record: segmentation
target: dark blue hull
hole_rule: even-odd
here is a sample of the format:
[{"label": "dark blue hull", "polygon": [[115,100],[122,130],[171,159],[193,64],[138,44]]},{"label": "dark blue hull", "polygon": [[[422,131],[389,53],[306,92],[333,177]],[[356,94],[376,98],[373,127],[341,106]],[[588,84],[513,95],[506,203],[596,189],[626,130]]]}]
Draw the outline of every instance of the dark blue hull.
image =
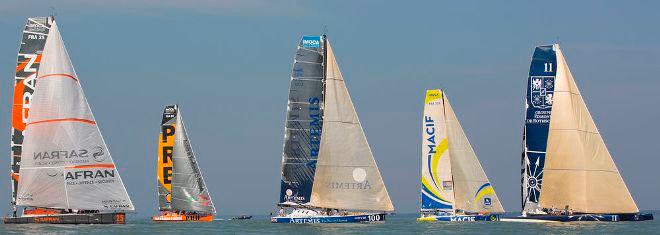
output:
[{"label": "dark blue hull", "polygon": [[643,214],[640,213],[636,214],[589,214],[567,215],[532,215],[524,217],[522,216],[512,217],[508,217],[502,220],[517,222],[525,222],[530,221],[541,222],[545,221],[550,222],[567,222],[590,221],[610,222],[629,221],[639,221],[652,220],[654,219],[652,214]]},{"label": "dark blue hull", "polygon": [[356,215],[346,216],[318,216],[301,218],[283,217],[272,217],[270,222],[277,223],[349,223],[370,222],[374,222],[385,221],[385,213],[377,213],[373,214]]}]

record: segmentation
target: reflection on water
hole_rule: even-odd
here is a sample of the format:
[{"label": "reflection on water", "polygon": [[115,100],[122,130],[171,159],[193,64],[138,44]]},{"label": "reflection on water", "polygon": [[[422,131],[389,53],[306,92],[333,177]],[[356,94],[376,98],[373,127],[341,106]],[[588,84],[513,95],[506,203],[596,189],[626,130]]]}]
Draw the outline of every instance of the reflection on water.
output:
[{"label": "reflection on water", "polygon": [[660,232],[660,220],[640,222],[582,222],[560,223],[530,223],[508,222],[415,222],[417,214],[398,214],[394,216],[389,216],[386,222],[367,224],[271,224],[268,216],[256,216],[251,220],[215,221],[208,223],[185,222],[181,223],[154,223],[147,219],[129,219],[127,225],[45,225],[41,224],[19,225],[5,225],[0,228],[0,234],[124,234],[134,234],[138,233],[153,234],[215,234],[219,233],[264,234],[284,233],[293,234],[448,234],[539,234],[572,234],[579,233],[592,234],[615,233],[650,234]]}]

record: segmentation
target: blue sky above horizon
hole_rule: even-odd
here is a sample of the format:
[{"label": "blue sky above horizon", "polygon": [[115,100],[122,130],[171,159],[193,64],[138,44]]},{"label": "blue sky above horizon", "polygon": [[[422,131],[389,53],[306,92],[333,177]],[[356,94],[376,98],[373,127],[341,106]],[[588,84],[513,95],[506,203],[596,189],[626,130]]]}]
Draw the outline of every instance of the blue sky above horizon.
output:
[{"label": "blue sky above horizon", "polygon": [[[370,144],[397,211],[404,213],[418,211],[422,105],[425,89],[444,88],[473,146],[507,211],[520,210],[520,161],[526,80],[533,48],[541,44],[560,43],[575,79],[627,185],[640,209],[659,209],[660,186],[656,172],[660,159],[653,148],[660,139],[658,101],[660,52],[659,1],[564,1],[544,2],[512,1],[505,3],[484,1],[454,2],[442,1],[396,2],[368,1],[225,0],[215,1],[136,0],[98,1],[70,0],[44,2],[36,0],[12,1],[0,0],[0,103],[0,133],[6,133],[6,145],[0,145],[0,153],[7,153],[6,161],[0,161],[0,171],[9,172],[10,112],[14,69],[21,31],[27,16],[44,16],[55,12],[62,35],[97,121],[140,217],[150,216],[157,210],[155,168],[158,127],[163,107],[174,102],[180,104],[189,134],[207,183],[220,214],[266,214],[273,211],[279,192],[279,176],[287,95],[293,57],[300,36],[321,34],[325,26]],[[9,177],[0,183],[0,212],[9,210]]]}]

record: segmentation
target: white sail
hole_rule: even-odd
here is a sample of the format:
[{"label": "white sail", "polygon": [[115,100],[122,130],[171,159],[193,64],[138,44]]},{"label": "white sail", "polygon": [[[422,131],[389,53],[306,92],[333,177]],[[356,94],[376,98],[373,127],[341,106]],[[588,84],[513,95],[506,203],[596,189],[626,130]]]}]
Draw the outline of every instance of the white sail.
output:
[{"label": "white sail", "polygon": [[311,205],[316,207],[355,210],[366,210],[393,211],[394,209],[358,118],[329,42],[326,42],[327,64],[326,76],[325,105],[321,141],[316,171],[311,196]]},{"label": "white sail", "polygon": [[444,101],[448,143],[448,150],[451,160],[451,164],[453,180],[455,209],[467,212],[483,212],[500,213],[505,212],[503,208],[475,153],[464,132],[448,100],[445,93],[442,97]]},{"label": "white sail", "polygon": [[443,93],[439,90],[428,90],[426,94],[424,110],[424,116],[422,122],[422,175],[421,179],[422,187],[421,192],[422,204],[421,206],[422,210],[441,210],[450,212],[454,210],[454,183],[452,177],[452,171],[450,153],[448,147],[447,125],[443,102]]},{"label": "white sail", "polygon": [[35,89],[27,124],[23,149],[17,204],[24,206],[95,210],[135,210],[126,191],[87,102],[64,45],[56,23],[53,23],[46,41],[41,65],[38,71],[38,81]]},{"label": "white sail", "polygon": [[558,45],[554,45],[557,56],[557,70],[549,131],[546,160],[544,170],[542,193],[539,200],[542,207],[563,209],[567,206],[575,212],[588,213],[637,213],[638,209],[619,173],[591,116],[571,74],[564,57]]}]

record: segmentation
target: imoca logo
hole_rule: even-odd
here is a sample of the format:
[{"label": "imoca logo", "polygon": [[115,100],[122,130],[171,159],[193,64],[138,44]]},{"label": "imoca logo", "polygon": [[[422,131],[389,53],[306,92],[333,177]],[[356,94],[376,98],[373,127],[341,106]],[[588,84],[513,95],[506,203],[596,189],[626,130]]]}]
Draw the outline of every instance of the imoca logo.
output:
[{"label": "imoca logo", "polygon": [[318,36],[305,36],[304,38],[303,36],[302,43],[303,47],[308,48],[319,48],[320,46],[320,37]]}]

